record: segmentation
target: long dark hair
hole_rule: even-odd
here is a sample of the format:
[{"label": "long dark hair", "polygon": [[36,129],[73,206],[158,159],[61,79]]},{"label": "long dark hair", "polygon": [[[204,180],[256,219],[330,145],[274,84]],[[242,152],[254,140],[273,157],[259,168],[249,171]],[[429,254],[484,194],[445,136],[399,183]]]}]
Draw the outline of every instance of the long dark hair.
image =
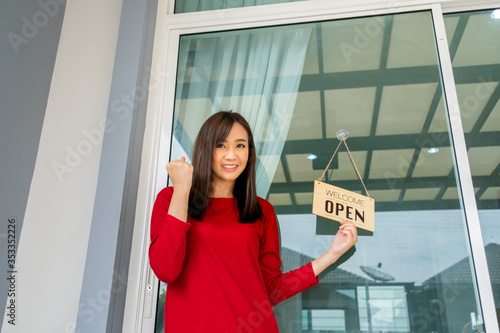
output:
[{"label": "long dark hair", "polygon": [[209,198],[212,191],[211,185],[212,181],[212,167],[213,151],[218,143],[224,142],[231,130],[235,121],[243,126],[248,134],[248,142],[249,154],[246,167],[240,176],[236,179],[233,194],[236,199],[239,215],[239,221],[245,223],[254,222],[262,216],[262,209],[258,201],[255,175],[256,155],[252,132],[248,123],[240,114],[229,111],[220,111],[208,118],[202,126],[195,141],[192,155],[193,175],[192,185],[190,193],[188,214],[194,219],[201,220],[203,217],[209,204]]}]

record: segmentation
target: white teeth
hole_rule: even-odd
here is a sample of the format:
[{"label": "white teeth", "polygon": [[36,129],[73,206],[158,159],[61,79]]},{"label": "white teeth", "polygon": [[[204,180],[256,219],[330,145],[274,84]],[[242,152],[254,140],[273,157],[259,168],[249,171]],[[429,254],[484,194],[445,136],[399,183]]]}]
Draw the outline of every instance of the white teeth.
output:
[{"label": "white teeth", "polygon": [[237,167],[237,165],[221,165],[225,168],[233,168]]}]

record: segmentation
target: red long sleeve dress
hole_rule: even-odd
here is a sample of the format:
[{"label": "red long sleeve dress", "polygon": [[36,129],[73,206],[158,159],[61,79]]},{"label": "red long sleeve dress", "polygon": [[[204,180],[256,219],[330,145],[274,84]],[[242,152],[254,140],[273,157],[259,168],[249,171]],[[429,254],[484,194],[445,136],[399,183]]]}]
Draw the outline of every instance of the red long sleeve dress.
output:
[{"label": "red long sleeve dress", "polygon": [[167,283],[165,311],[165,333],[187,333],[205,332],[224,333],[271,333],[278,332],[278,327],[272,310],[272,306],[318,283],[310,263],[287,273],[280,272],[281,262],[279,255],[279,237],[275,214],[272,205],[263,199],[259,198],[264,217],[253,223],[239,223],[237,215],[236,199],[230,198],[212,198],[202,221],[197,221],[188,217],[188,224],[167,214],[174,188],[168,187],[159,192],[154,205],[151,224],[151,242],[149,250],[150,265],[159,279]]}]

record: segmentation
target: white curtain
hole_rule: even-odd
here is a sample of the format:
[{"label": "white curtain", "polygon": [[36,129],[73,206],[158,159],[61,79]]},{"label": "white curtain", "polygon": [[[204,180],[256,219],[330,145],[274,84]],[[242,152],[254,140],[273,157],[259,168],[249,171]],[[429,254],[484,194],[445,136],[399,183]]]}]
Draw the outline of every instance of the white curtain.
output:
[{"label": "white curtain", "polygon": [[259,196],[266,197],[279,162],[293,114],[308,43],[312,28],[279,27],[219,33],[215,34],[183,37],[180,46],[179,66],[176,96],[176,126],[174,132],[186,151],[191,151],[188,143],[193,141],[202,123],[209,115],[222,110],[230,110],[241,113],[248,121],[254,134],[259,162],[257,168],[257,186]]}]

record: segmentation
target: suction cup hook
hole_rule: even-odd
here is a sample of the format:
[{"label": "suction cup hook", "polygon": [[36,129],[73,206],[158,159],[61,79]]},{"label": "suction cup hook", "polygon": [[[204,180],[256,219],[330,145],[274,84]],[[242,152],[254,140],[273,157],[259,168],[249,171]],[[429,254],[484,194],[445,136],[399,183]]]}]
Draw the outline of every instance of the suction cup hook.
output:
[{"label": "suction cup hook", "polygon": [[336,135],[337,139],[342,140],[342,139],[345,140],[349,137],[349,134],[347,130],[342,129],[338,131]]}]

